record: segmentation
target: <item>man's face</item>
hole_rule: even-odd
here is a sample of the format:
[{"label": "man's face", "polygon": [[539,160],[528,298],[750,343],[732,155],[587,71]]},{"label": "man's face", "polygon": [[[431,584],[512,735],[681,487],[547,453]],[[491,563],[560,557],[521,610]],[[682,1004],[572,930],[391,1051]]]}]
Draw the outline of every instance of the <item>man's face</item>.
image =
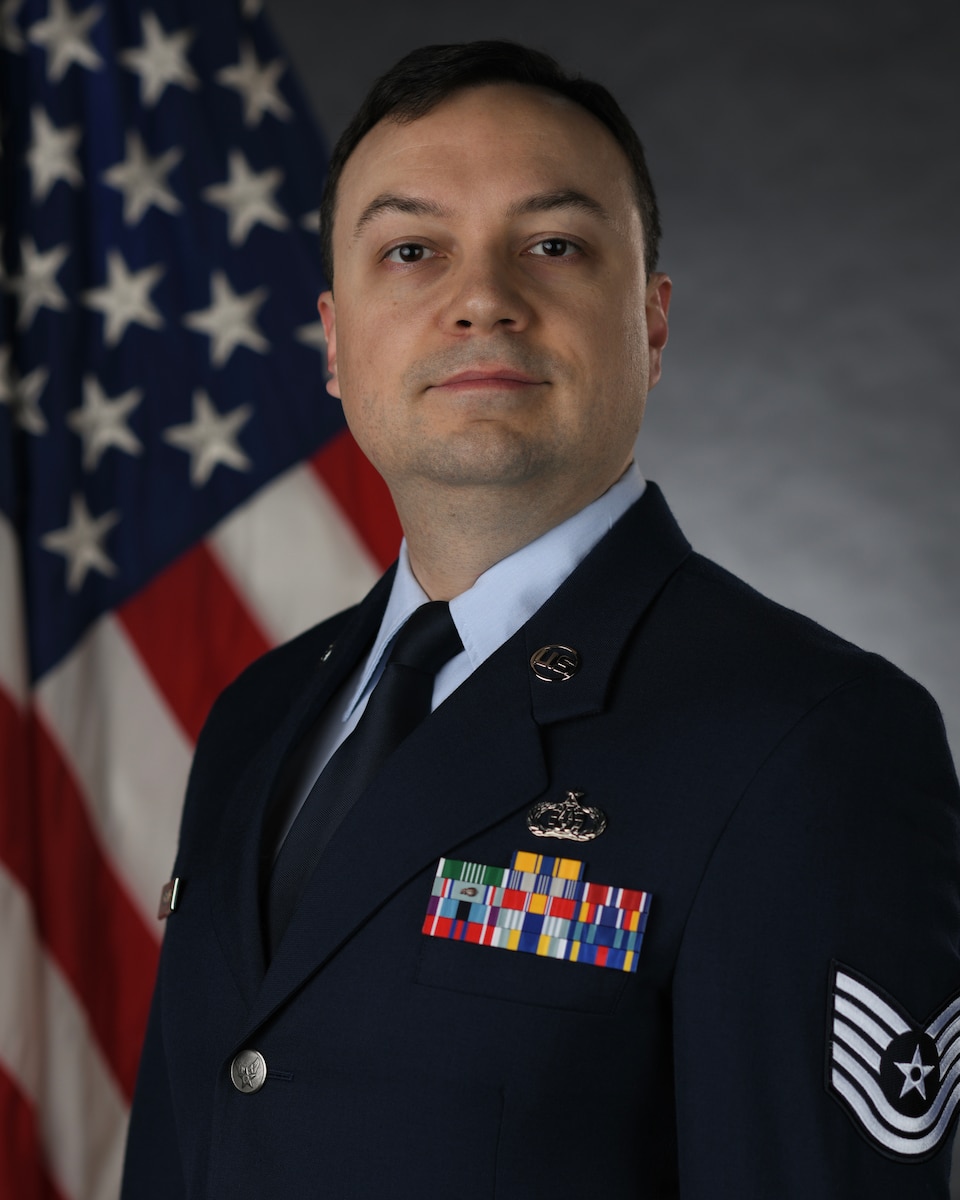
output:
[{"label": "man's face", "polygon": [[459,91],[425,116],[405,125],[385,119],[365,136],[344,166],[334,222],[335,294],[324,293],[319,305],[327,333],[331,393],[340,398],[355,438],[389,484],[400,507],[446,488],[502,488],[562,519],[605,491],[630,461],[648,390],[659,376],[670,284],[663,275],[645,279],[642,230],[626,156],[603,125],[579,106],[544,91],[507,83]]}]

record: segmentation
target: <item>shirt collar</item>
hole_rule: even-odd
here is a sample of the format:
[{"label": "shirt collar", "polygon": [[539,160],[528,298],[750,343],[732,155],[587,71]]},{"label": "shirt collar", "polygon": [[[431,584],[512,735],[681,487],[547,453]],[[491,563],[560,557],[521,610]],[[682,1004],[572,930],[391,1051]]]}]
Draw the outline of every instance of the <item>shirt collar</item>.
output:
[{"label": "shirt collar", "polygon": [[[491,566],[470,588],[450,601],[450,609],[472,672],[522,626],[538,610],[628,508],[642,496],[646,484],[636,463],[632,463],[619,480],[596,500],[531,543]],[[378,679],[389,645],[412,612],[430,600],[412,573],[405,538],[400,548],[396,574],[378,634],[344,714],[347,721],[364,695]]]}]

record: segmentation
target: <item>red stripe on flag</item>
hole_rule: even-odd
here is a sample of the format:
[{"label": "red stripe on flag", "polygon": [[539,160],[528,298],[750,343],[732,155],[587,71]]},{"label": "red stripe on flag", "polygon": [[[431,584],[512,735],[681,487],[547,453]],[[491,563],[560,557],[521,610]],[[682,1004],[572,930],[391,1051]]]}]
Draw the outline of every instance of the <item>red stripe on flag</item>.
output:
[{"label": "red stripe on flag", "polygon": [[149,671],[189,739],[194,742],[217,695],[249,664],[272,646],[205,545],[201,543],[188,551],[115,612],[132,638]]},{"label": "red stripe on flag", "polygon": [[34,1106],[21,1092],[9,1075],[0,1066],[0,1168],[0,1200],[63,1200],[62,1194],[54,1185],[42,1165],[42,1153]]},{"label": "red stripe on flag", "polygon": [[132,1095],[158,956],[158,943],[147,929],[95,837],[75,779],[43,725],[34,715],[23,717],[0,690],[0,746],[17,752],[4,755],[5,776],[11,788],[0,808],[0,858],[31,898],[41,939],[80,999],[98,1042],[126,1097]]},{"label": "red stripe on flag", "polygon": [[312,458],[310,464],[337,500],[346,518],[354,527],[381,568],[385,569],[396,559],[402,532],[390,494],[382,479],[364,455],[349,432],[345,431],[325,444]]}]

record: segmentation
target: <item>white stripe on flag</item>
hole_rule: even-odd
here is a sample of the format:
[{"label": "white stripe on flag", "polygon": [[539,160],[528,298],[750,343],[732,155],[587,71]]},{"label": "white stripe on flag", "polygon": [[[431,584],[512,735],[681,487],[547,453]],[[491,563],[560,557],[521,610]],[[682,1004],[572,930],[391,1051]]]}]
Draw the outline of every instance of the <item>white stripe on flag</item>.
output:
[{"label": "white stripe on flag", "polygon": [[98,837],[143,915],[149,929],[159,934],[156,918],[158,896],[173,864],[182,802],[193,749],[156,688],[123,627],[110,614],[97,622],[58,665],[45,675],[36,688],[36,708],[77,777]]},{"label": "white stripe on flag", "polygon": [[36,1110],[42,1144],[51,1177],[70,1200],[117,1200],[127,1122],[127,1108],[117,1085],[91,1037],[84,1012],[61,974],[38,942],[29,901],[17,884],[0,864],[0,917],[6,962],[17,967],[0,971],[0,1062]]},{"label": "white stripe on flag", "polygon": [[23,616],[23,598],[21,589],[19,557],[16,535],[6,516],[0,512],[0,687],[7,691],[15,704],[21,708],[25,706],[28,694],[25,628]]},{"label": "white stripe on flag", "polygon": [[272,642],[283,642],[362,598],[378,579],[381,571],[326,488],[310,468],[301,464],[285,473],[227,516],[209,536],[207,543]]}]

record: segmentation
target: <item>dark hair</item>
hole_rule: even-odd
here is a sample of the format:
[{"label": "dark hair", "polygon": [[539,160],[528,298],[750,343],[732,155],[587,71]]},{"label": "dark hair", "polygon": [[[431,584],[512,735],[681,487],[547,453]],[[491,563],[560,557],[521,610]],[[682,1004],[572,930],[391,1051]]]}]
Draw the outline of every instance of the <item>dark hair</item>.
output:
[{"label": "dark hair", "polygon": [[602,85],[564,72],[553,58],[537,50],[506,41],[476,41],[471,43],[424,46],[409,53],[376,81],[361,106],[333,148],[320,206],[321,253],[324,272],[331,285],[333,280],[332,228],[340,177],[346,162],[362,138],[385,117],[405,124],[422,117],[457,90],[501,82],[524,84],[554,92],[575,102],[603,123],[623,150],[630,165],[643,231],[647,274],[655,269],[661,232],[656,198],[639,137],[614,98]]}]

